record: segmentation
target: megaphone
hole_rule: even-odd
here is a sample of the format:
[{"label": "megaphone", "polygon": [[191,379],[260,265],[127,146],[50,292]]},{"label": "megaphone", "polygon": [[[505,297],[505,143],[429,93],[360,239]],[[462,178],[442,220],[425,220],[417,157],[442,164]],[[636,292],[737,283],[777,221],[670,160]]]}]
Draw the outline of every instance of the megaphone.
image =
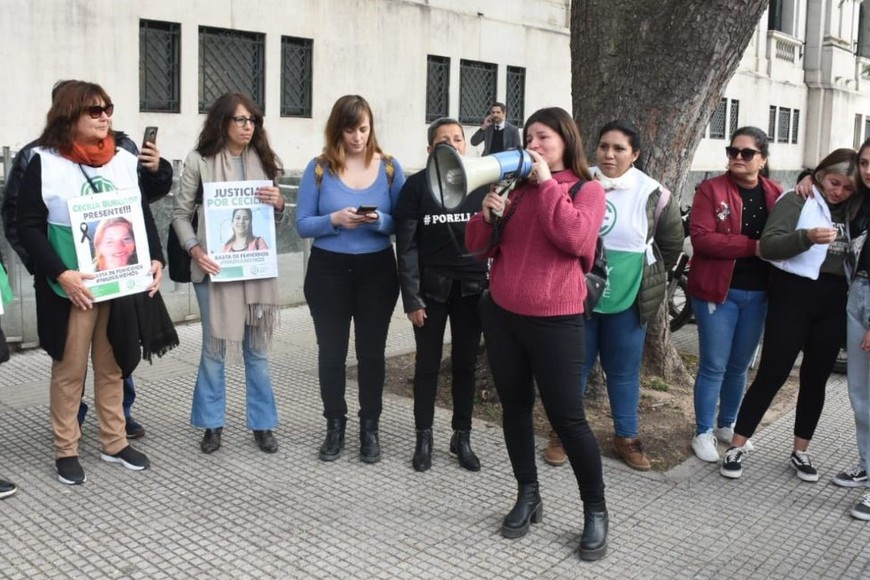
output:
[{"label": "megaphone", "polygon": [[455,209],[470,192],[483,185],[529,176],[532,169],[532,158],[525,150],[517,149],[497,153],[478,158],[463,159],[457,150],[445,143],[439,143],[434,149],[428,158],[426,170],[430,191],[436,202],[445,209]]}]

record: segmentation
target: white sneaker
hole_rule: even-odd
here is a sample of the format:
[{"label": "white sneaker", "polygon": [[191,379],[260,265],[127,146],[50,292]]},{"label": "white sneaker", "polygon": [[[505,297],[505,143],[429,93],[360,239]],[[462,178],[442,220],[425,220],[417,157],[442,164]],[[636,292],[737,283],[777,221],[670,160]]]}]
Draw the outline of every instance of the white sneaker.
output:
[{"label": "white sneaker", "polygon": [[[718,427],[713,430],[713,433],[716,439],[729,446],[732,444],[734,433],[733,426],[727,426],[725,427]],[[749,439],[747,440],[744,446],[745,449],[749,451],[754,451],[754,447]]]},{"label": "white sneaker", "polygon": [[716,437],[712,433],[708,432],[697,435],[693,438],[691,446],[693,451],[698,458],[706,462],[719,462],[720,458],[718,451],[718,446]]}]

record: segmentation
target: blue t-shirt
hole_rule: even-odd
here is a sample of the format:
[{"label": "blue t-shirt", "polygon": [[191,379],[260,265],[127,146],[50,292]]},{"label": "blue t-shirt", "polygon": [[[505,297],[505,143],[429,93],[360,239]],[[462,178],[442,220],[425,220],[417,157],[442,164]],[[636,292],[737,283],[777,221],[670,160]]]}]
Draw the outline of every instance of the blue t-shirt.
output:
[{"label": "blue t-shirt", "polygon": [[[381,162],[378,174],[373,184],[364,189],[352,189],[324,165],[324,174],[318,189],[315,174],[316,158],[309,162],[300,184],[296,212],[296,224],[299,235],[304,238],[314,238],[313,245],[321,249],[338,253],[357,254],[371,253],[383,250],[391,246],[391,236],[395,230],[392,212],[405,181],[403,169],[396,159],[391,160],[395,171],[392,186],[388,185],[385,164]],[[330,220],[330,213],[349,207],[357,208],[361,205],[376,206],[379,219],[375,222],[350,229],[333,226]]]}]

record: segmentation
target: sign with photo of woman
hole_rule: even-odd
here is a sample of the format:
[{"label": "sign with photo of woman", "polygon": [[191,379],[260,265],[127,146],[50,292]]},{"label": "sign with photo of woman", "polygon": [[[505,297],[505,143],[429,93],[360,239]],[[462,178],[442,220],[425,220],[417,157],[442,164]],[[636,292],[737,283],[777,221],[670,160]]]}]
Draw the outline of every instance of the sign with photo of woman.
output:
[{"label": "sign with photo of woman", "polygon": [[277,277],[278,272],[274,218],[274,206],[260,202],[255,195],[258,187],[271,186],[273,182],[262,180],[251,180],[236,182],[215,182],[203,184],[203,199],[210,257],[221,266],[220,273],[211,275],[212,281],[230,281]]},{"label": "sign with photo of woman", "polygon": [[76,197],[67,202],[72,226],[78,270],[82,272],[95,274],[95,278],[85,282],[97,301],[103,301],[125,295],[146,291],[154,280],[150,270],[150,259],[141,261],[138,256],[150,256],[141,203],[141,194],[136,188]]}]

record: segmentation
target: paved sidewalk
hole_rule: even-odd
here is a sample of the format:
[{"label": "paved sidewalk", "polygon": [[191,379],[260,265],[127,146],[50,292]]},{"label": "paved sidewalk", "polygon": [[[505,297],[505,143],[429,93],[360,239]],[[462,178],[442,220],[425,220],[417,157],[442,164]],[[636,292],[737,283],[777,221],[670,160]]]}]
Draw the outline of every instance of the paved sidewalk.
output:
[{"label": "paved sidewalk", "polygon": [[[870,578],[870,525],[853,520],[847,513],[861,490],[843,490],[828,483],[836,472],[856,460],[853,422],[843,377],[835,376],[829,384],[827,406],[811,450],[822,469],[819,484],[801,483],[788,465],[793,415],[787,415],[753,438],[757,451],[748,458],[742,480],[722,479],[716,466],[692,458],[667,474],[642,474],[605,459],[605,473],[611,529],[609,556],[597,563],[582,563],[575,554],[582,522],[579,495],[570,468],[539,467],[546,516],[524,539],[505,540],[498,533],[501,519],[513,503],[515,488],[500,429],[477,421],[472,439],[484,466],[477,475],[460,469],[447,452],[450,433],[449,412],[436,411],[433,470],[419,475],[409,467],[414,441],[411,400],[387,395],[381,422],[382,462],[368,466],[357,460],[357,420],[350,418],[347,450],[337,462],[323,463],[316,458],[324,430],[316,372],[316,343],[306,307],[284,309],[271,364],[281,419],[278,454],[259,452],[245,423],[242,367],[228,369],[230,389],[223,447],[214,455],[204,456],[197,448],[201,433],[189,426],[189,407],[199,354],[199,324],[179,327],[183,346],[135,374],[139,396],[134,410],[149,432],[137,445],[151,457],[153,468],[136,473],[99,460],[95,416],[87,417],[80,451],[89,482],[70,488],[55,481],[47,400],[49,360],[40,350],[19,354],[0,368],[0,475],[18,483],[18,494],[0,502],[0,577],[149,578],[210,578],[251,577],[316,578]],[[411,325],[397,312],[390,332],[389,353],[413,351]]]}]

